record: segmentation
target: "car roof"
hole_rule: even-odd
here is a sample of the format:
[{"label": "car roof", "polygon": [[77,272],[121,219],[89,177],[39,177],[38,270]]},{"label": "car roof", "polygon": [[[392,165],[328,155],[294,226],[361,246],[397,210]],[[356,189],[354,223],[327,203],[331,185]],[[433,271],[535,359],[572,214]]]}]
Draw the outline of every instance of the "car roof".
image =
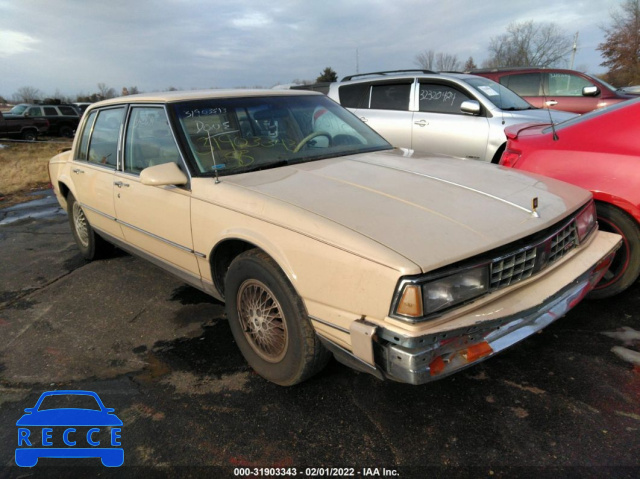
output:
[{"label": "car roof", "polygon": [[507,73],[518,72],[522,73],[531,72],[563,72],[583,74],[584,73],[576,70],[563,68],[545,67],[499,67],[497,68],[491,68],[475,69],[468,71],[471,73]]},{"label": "car roof", "polygon": [[[370,74],[363,74],[356,78],[338,82],[339,84],[346,83],[352,83],[369,82],[373,80],[379,80],[383,81],[394,80],[403,80],[405,79],[410,80],[418,77],[421,78],[427,78],[434,79],[441,78],[456,79],[477,78],[477,76],[468,73],[456,72],[415,72],[417,73],[387,74],[372,73]],[[352,78],[348,76],[344,78]]]},{"label": "car roof", "polygon": [[247,97],[280,96],[321,95],[321,93],[309,91],[293,90],[242,89],[219,89],[214,90],[169,91],[165,92],[147,93],[118,97],[91,104],[92,109],[114,104],[131,103],[169,103],[183,101],[206,99],[229,98]]}]

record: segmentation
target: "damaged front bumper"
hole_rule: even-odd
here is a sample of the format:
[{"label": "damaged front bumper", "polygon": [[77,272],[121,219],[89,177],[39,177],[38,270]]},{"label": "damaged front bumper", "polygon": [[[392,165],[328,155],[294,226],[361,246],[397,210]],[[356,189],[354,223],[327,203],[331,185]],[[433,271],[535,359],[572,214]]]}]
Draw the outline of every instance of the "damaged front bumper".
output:
[{"label": "damaged front bumper", "polygon": [[340,361],[356,369],[370,373],[382,379],[386,378],[410,384],[421,384],[442,378],[487,359],[542,329],[564,315],[580,301],[597,284],[608,269],[620,243],[619,238],[612,248],[610,241],[606,254],[563,288],[547,297],[543,302],[497,319],[479,321],[473,326],[455,329],[441,330],[430,334],[410,336],[370,323],[363,319],[354,321],[350,329],[353,352],[349,352],[333,343],[323,341]]}]

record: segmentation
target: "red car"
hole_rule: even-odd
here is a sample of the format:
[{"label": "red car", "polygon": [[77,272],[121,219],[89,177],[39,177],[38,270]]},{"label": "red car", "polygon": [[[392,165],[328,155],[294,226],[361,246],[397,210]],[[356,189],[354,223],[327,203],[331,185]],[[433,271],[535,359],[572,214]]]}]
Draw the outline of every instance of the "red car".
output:
[{"label": "red car", "polygon": [[600,79],[579,71],[563,69],[547,68],[519,67],[521,68],[506,68],[474,70],[471,73],[491,79],[509,88],[535,107],[566,111],[582,114],[590,111],[635,98],[636,96],[612,86]]},{"label": "red car", "polygon": [[616,255],[610,270],[592,293],[592,297],[608,297],[623,291],[640,276],[640,140],[640,99],[621,103],[574,118],[555,126],[555,131],[550,125],[530,124],[515,125],[505,129],[508,143],[500,161],[501,165],[536,173],[568,182],[592,191],[597,204],[597,213],[600,229],[617,233],[623,236],[624,243]]}]

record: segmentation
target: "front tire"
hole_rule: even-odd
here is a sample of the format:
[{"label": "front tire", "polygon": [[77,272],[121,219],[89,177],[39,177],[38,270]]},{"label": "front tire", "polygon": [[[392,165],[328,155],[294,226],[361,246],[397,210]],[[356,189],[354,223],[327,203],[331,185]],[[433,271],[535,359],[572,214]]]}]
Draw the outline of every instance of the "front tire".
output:
[{"label": "front tire", "polygon": [[26,130],[22,132],[22,139],[29,142],[35,142],[37,139],[37,132],[33,130]]},{"label": "front tire", "polygon": [[264,378],[279,385],[288,386],[304,381],[321,370],[330,358],[330,353],[322,346],[309,320],[304,304],[278,265],[265,253],[258,249],[252,249],[241,254],[231,262],[225,281],[226,311],[232,333],[241,352],[251,367]]},{"label": "front tire", "polygon": [[640,275],[640,226],[627,213],[608,203],[596,202],[598,224],[601,230],[615,233],[622,236],[623,244],[617,252],[607,273],[590,294],[590,298],[599,299],[611,297],[622,292],[635,282]]},{"label": "front tire", "polygon": [[89,261],[106,256],[111,251],[111,245],[99,236],[95,232],[89,223],[80,204],[76,200],[73,194],[69,193],[67,200],[67,211],[70,225],[75,241],[78,246],[83,257]]}]

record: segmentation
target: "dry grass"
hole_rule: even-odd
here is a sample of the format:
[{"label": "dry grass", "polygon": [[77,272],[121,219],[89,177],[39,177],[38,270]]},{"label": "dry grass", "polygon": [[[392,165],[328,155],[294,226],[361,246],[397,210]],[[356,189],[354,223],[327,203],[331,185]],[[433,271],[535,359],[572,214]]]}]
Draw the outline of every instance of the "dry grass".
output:
[{"label": "dry grass", "polygon": [[22,201],[25,194],[31,191],[48,187],[49,183],[47,164],[49,160],[63,149],[71,147],[71,142],[43,142],[25,143],[0,140],[0,144],[5,146],[0,149],[0,200],[0,207]]}]

